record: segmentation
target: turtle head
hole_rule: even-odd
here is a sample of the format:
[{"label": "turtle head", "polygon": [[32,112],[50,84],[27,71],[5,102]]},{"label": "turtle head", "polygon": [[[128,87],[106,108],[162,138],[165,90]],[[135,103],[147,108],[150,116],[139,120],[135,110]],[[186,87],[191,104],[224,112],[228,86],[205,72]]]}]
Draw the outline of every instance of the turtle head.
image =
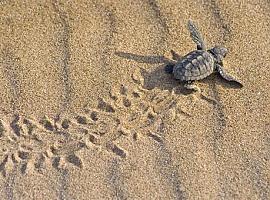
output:
[{"label": "turtle head", "polygon": [[209,50],[209,51],[215,58],[218,63],[221,63],[222,61],[225,57],[228,51],[225,47],[220,46],[216,46]]}]

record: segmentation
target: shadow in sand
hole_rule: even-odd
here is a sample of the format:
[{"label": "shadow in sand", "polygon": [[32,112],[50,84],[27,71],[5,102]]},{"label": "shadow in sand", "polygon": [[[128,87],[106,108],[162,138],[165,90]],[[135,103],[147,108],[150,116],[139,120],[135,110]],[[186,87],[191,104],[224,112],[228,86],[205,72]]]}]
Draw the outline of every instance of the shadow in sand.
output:
[{"label": "shadow in sand", "polygon": [[163,56],[146,56],[138,55],[130,53],[120,52],[116,52],[115,54],[120,57],[133,60],[140,63],[158,64],[161,63],[168,63],[169,61],[170,60]]},{"label": "shadow in sand", "polygon": [[175,80],[171,74],[166,73],[165,68],[170,62],[171,61],[170,59],[165,57],[166,56],[160,56],[152,55],[148,56],[138,55],[130,53],[120,52],[116,52],[115,54],[120,57],[128,59],[133,60],[139,63],[158,64],[158,65],[155,69],[150,71],[150,72],[142,68],[139,69],[141,69],[141,73],[144,79],[144,83],[143,88],[150,90],[156,88],[158,88],[162,90],[168,90],[171,92],[174,88],[174,92],[177,94],[181,93],[185,95],[188,94],[192,93],[192,91],[188,90],[184,87],[184,83],[182,83],[179,81]]},{"label": "shadow in sand", "polygon": [[214,73],[202,80],[199,81],[206,84],[209,84],[213,82],[215,80],[216,80],[216,84],[226,88],[233,89],[239,89],[243,87],[243,85],[241,83],[233,81],[228,81],[221,77],[221,75],[217,72]]},{"label": "shadow in sand", "polygon": [[150,90],[156,88],[158,88],[162,90],[167,90],[171,92],[172,92],[173,89],[175,94],[180,94],[187,95],[192,93],[192,90],[189,90],[184,87],[184,83],[179,81],[175,79],[174,78],[172,74],[167,74],[164,69],[166,65],[167,64],[165,64],[157,66],[154,70],[153,70],[149,72],[143,69],[141,69],[142,76],[144,77],[144,83],[143,87],[146,89]]},{"label": "shadow in sand", "polygon": [[217,74],[216,78],[219,80],[216,82],[224,87],[230,88],[239,89],[243,87],[243,84],[239,82],[232,81],[228,81],[223,78],[222,78],[220,74]]},{"label": "shadow in sand", "polygon": [[[150,90],[156,88],[158,88],[162,90],[168,90],[172,92],[173,88],[176,94],[182,93],[181,94],[187,95],[192,93],[192,91],[188,90],[184,87],[184,83],[176,80],[174,79],[172,74],[169,74],[165,72],[165,67],[170,63],[170,59],[169,59],[164,56],[148,56],[138,55],[130,53],[120,52],[116,52],[115,54],[120,57],[128,59],[133,60],[140,63],[157,64],[159,64],[154,70],[150,71],[150,72],[140,67],[142,75],[144,79],[144,83],[143,87],[146,89]],[[203,83],[210,84],[213,79],[218,79],[218,84],[228,88],[232,88],[236,89],[242,87],[242,85],[236,82],[229,82],[223,79],[216,73],[215,73],[202,80]]]}]

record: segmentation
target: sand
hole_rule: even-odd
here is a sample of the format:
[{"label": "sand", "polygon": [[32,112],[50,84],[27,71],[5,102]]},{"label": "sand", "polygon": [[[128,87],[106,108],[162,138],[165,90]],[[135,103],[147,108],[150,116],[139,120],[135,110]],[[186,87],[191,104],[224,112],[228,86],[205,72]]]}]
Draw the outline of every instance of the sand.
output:
[{"label": "sand", "polygon": [[[48,1],[29,1],[0,0],[0,189],[0,199],[265,199],[270,199],[269,183],[270,179],[270,91],[269,87],[270,69],[270,2],[266,0],[245,1],[203,0],[188,1],[184,0],[112,1],[108,0]],[[203,94],[187,92],[180,83],[164,72],[166,58],[171,58],[170,49],[184,55],[196,47],[189,36],[186,26],[188,19],[192,19],[201,31],[209,47],[219,44],[228,48],[229,52],[224,62],[225,69],[243,83],[243,88],[223,81],[217,74],[197,83]]]}]

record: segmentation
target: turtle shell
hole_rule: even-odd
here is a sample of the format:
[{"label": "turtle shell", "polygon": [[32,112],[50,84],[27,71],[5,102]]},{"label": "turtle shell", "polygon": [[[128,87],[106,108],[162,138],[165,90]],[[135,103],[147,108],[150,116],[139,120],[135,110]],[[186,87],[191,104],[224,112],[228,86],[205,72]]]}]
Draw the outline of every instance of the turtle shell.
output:
[{"label": "turtle shell", "polygon": [[173,74],[176,80],[177,79],[184,81],[200,80],[208,76],[213,72],[214,68],[214,59],[212,55],[208,52],[203,50],[196,50],[189,53],[182,58],[179,62],[175,64],[173,71]]}]

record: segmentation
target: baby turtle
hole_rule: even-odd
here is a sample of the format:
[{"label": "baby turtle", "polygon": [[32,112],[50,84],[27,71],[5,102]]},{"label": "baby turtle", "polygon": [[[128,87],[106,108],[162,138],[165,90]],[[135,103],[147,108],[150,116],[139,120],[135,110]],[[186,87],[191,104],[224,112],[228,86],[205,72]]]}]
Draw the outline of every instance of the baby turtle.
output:
[{"label": "baby turtle", "polygon": [[168,73],[173,74],[174,78],[181,81],[186,82],[185,86],[187,89],[191,89],[197,91],[201,91],[195,84],[194,86],[194,81],[203,79],[205,78],[214,72],[218,72],[221,76],[223,78],[228,81],[232,81],[237,83],[241,86],[243,85],[234,78],[226,73],[223,67],[222,61],[225,57],[228,51],[225,47],[220,46],[216,46],[208,50],[207,49],[204,41],[199,31],[192,21],[190,19],[188,22],[188,28],[190,32],[190,36],[197,46],[197,50],[195,50],[182,57],[174,51],[171,51],[173,59],[165,68],[165,71]]}]

